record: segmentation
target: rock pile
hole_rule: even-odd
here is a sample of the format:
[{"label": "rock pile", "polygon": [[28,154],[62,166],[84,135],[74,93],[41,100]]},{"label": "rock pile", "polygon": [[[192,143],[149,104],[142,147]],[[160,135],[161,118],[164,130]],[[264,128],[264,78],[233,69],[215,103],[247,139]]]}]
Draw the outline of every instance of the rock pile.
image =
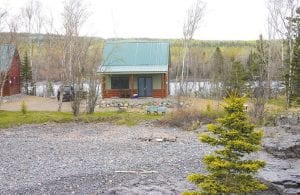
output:
[{"label": "rock pile", "polygon": [[116,98],[118,99],[101,100],[99,103],[99,107],[101,108],[120,107],[125,107],[142,109],[147,106],[154,105],[159,105],[164,106],[168,108],[173,108],[176,106],[176,102],[174,100],[170,99],[155,99],[151,98],[139,99],[124,99]]},{"label": "rock pile", "polygon": [[150,136],[146,136],[138,138],[138,139],[142,141],[157,142],[176,142],[177,137],[173,135],[164,133],[155,133],[157,134],[153,134]]},{"label": "rock pile", "polygon": [[284,127],[293,126],[300,124],[300,113],[292,113],[285,115],[281,115],[276,118],[275,121],[276,126]]}]

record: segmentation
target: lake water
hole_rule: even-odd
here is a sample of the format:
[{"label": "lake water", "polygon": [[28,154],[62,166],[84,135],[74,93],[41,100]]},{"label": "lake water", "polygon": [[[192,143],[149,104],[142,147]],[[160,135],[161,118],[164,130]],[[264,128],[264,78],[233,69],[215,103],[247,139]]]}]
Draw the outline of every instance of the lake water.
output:
[{"label": "lake water", "polygon": [[[213,90],[212,89],[213,85],[208,81],[202,81],[200,82],[188,82],[184,85],[183,89],[184,88],[186,93],[194,96],[200,93],[202,97],[208,97]],[[47,87],[46,82],[38,82],[36,85],[36,95],[38,96],[42,96],[42,97],[47,95]],[[179,91],[180,83],[178,82],[172,82],[174,81],[170,82],[170,95],[175,96],[177,91]],[[284,91],[284,86],[280,83],[282,82],[273,81],[271,84],[272,89],[277,89],[275,90]],[[60,84],[60,83],[53,83],[54,94],[56,97]],[[84,82],[83,86],[84,90],[88,91],[88,84]],[[101,93],[101,85],[99,85],[99,96]],[[255,82],[253,86],[257,85],[255,84]]]}]

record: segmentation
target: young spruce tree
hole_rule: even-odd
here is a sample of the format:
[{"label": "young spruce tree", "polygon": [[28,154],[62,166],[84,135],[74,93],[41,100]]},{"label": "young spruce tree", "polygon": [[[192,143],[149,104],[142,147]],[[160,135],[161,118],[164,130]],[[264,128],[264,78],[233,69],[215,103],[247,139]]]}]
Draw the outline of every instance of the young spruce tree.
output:
[{"label": "young spruce tree", "polygon": [[293,71],[292,84],[292,88],[291,101],[297,105],[300,105],[300,36],[296,38],[296,42],[294,48],[292,64]]},{"label": "young spruce tree", "polygon": [[201,134],[199,138],[201,142],[207,143],[218,148],[213,154],[206,155],[203,160],[209,173],[210,174],[192,174],[188,176],[188,180],[196,184],[200,189],[200,191],[188,192],[182,194],[227,194],[231,193],[238,194],[263,190],[267,189],[267,186],[257,180],[254,175],[261,168],[265,167],[265,162],[260,160],[248,159],[243,158],[246,155],[258,151],[260,147],[262,136],[262,131],[255,131],[253,126],[248,120],[244,108],[245,99],[238,97],[237,93],[232,93],[229,97],[225,99],[226,104],[224,107],[226,114],[223,118],[218,119],[218,124],[210,124],[208,127],[210,134]]},{"label": "young spruce tree", "polygon": [[29,94],[29,85],[32,81],[32,71],[29,60],[27,52],[25,52],[25,55],[23,60],[21,64],[21,78],[24,84],[26,96],[27,95]]},{"label": "young spruce tree", "polygon": [[287,74],[286,78],[291,81],[290,86],[286,89],[290,90],[290,94],[288,102],[289,107],[293,105],[298,106],[300,105],[300,8],[299,6],[296,10],[296,16],[292,18],[289,18],[290,22],[292,22],[295,39],[294,42],[292,59],[291,64],[291,69],[290,69],[288,74]]}]

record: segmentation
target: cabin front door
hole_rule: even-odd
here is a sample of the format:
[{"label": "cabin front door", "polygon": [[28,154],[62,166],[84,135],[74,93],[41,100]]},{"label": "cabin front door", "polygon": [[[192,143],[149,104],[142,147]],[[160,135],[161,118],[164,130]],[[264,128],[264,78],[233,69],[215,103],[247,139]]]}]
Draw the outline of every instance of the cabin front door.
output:
[{"label": "cabin front door", "polygon": [[152,97],[152,78],[150,77],[141,77],[139,78],[138,79],[138,93],[139,97]]}]

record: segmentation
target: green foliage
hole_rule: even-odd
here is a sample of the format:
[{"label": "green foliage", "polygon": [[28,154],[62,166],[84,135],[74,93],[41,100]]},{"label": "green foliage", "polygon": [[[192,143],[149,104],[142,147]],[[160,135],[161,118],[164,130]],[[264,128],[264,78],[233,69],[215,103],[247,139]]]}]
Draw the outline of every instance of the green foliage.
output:
[{"label": "green foliage", "polygon": [[276,98],[272,98],[267,100],[267,104],[273,105],[276,106],[283,108],[286,106],[286,102],[285,102],[286,100],[284,96],[280,96]]},{"label": "green foliage", "polygon": [[206,111],[209,112],[211,112],[211,104],[209,103],[207,103],[206,107]]},{"label": "green foliage", "polygon": [[230,91],[237,90],[241,95],[244,91],[245,93],[245,87],[246,79],[247,79],[245,70],[243,64],[239,61],[234,60],[233,62],[232,60],[232,67],[230,71],[228,81],[226,82],[227,84],[227,90]]},{"label": "green foliage", "polygon": [[287,95],[287,103],[289,108],[293,105],[297,105],[296,106],[300,105],[300,7],[297,7],[296,11],[296,15],[293,17],[288,18],[289,22],[291,22],[292,26],[293,27],[292,32],[295,38],[293,46],[293,50],[287,50],[288,54],[292,53],[290,52],[293,51],[291,61],[289,61],[290,66],[285,74],[286,84]]},{"label": "green foliage", "polygon": [[213,80],[215,81],[219,81],[222,76],[223,74],[224,76],[224,58],[221,51],[219,47],[218,46],[213,54],[211,59],[210,62],[212,64],[213,70]]},{"label": "green foliage", "polygon": [[83,114],[76,117],[73,116],[72,113],[62,112],[47,112],[29,111],[24,114],[20,112],[0,111],[0,128],[7,128],[20,125],[27,124],[38,124],[50,122],[63,123],[75,121],[78,122],[92,123],[102,122],[106,122],[119,125],[125,125],[129,126],[136,125],[143,121],[149,121],[158,119],[162,116],[152,115],[148,115],[143,113],[123,112],[125,113],[111,112],[96,112],[93,114]]},{"label": "green foliage", "polygon": [[245,98],[240,98],[235,95],[230,95],[230,98],[225,99],[226,105],[224,106],[225,116],[222,118],[217,119],[218,124],[212,124],[208,125],[209,134],[201,134],[199,138],[201,142],[209,144],[213,146],[218,146],[218,149],[212,154],[206,155],[203,160],[209,173],[210,174],[192,174],[188,176],[188,180],[196,184],[201,190],[196,192],[187,192],[183,194],[224,194],[235,193],[239,194],[263,190],[267,189],[267,187],[254,178],[254,174],[261,168],[265,167],[265,162],[258,160],[244,158],[246,155],[259,150],[262,136],[262,131],[254,131],[254,125],[249,123],[243,106],[245,102]]},{"label": "green foliage", "polygon": [[21,106],[21,112],[22,114],[26,114],[27,112],[27,105],[25,101],[22,101]]},{"label": "green foliage", "polygon": [[291,102],[297,105],[300,105],[300,35],[296,38],[296,42],[294,46],[294,49],[292,61],[292,73],[291,90],[292,88],[291,95]]},{"label": "green foliage", "polygon": [[252,51],[253,50],[251,50],[248,57],[246,64],[246,68],[247,74],[245,75],[247,75],[246,79],[250,81],[255,78],[258,74],[259,72],[259,68],[257,62],[256,62],[258,57],[257,53]]},{"label": "green foliage", "polygon": [[28,95],[29,93],[29,84],[32,83],[32,70],[30,64],[30,63],[27,52],[25,52],[24,58],[21,65],[21,78],[24,84],[26,94]]}]

